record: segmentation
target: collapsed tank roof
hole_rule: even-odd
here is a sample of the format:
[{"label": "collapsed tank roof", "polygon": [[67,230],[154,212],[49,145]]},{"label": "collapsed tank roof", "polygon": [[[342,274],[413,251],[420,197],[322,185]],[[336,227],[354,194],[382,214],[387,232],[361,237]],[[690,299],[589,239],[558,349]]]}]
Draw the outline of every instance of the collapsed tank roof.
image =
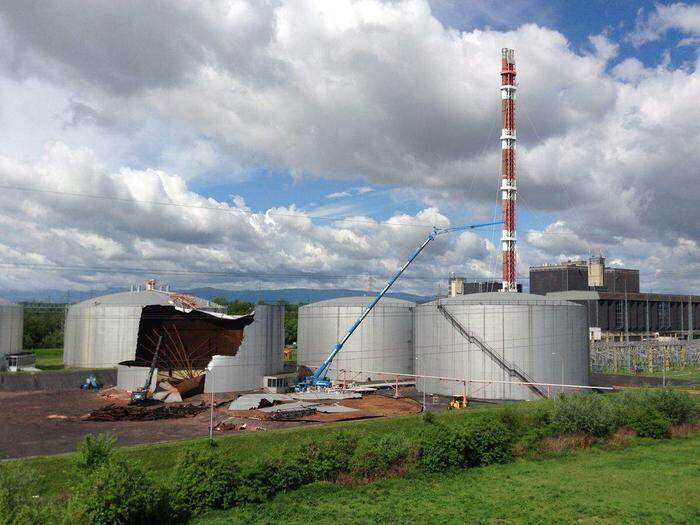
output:
[{"label": "collapsed tank roof", "polygon": [[486,292],[482,293],[468,294],[438,299],[440,301],[433,301],[423,304],[432,305],[437,303],[442,304],[492,304],[499,305],[504,304],[527,305],[578,305],[569,301],[538,295],[526,293],[496,292]]},{"label": "collapsed tank roof", "polygon": [[[331,307],[336,306],[367,306],[376,296],[353,296],[351,297],[342,297],[324,300],[306,305],[302,306],[327,306]],[[416,305],[413,302],[401,299],[389,297],[383,297],[378,305],[411,306]]]},{"label": "collapsed tank roof", "polygon": [[179,294],[175,292],[170,292],[158,290],[144,290],[140,291],[130,291],[117,293],[96,297],[74,304],[73,307],[86,307],[98,305],[131,306],[147,306],[156,305],[167,306],[176,304],[175,299],[179,296],[183,296],[190,300],[194,300],[199,308],[223,308],[222,306],[202,298],[197,297],[186,294]]}]

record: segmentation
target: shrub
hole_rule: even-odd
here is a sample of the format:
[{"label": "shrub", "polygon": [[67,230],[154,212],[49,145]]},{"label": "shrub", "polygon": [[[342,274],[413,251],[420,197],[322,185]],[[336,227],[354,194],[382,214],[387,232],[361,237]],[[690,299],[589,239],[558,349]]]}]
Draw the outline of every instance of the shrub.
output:
[{"label": "shrub", "polygon": [[500,423],[508,429],[512,434],[519,434],[523,429],[525,425],[525,419],[521,411],[511,404],[507,404],[498,412],[497,417]]},{"label": "shrub", "polygon": [[413,456],[413,448],[411,443],[403,434],[387,434],[378,438],[374,437],[366,439],[360,442],[351,461],[351,471],[357,476],[365,478],[373,478],[389,472],[394,467],[404,466]]},{"label": "shrub", "polygon": [[435,424],[437,420],[434,413],[429,411],[425,411],[422,415],[422,419],[424,423],[429,424]]},{"label": "shrub", "polygon": [[298,488],[310,481],[304,478],[305,471],[288,459],[279,458],[260,460],[242,472],[240,478],[240,484],[238,488],[236,501],[241,504],[250,503],[259,503],[269,500],[277,493]]},{"label": "shrub", "polygon": [[178,459],[172,474],[171,489],[169,493],[170,505],[174,516],[180,519],[211,509],[225,509],[234,505],[237,497],[236,492],[239,480],[239,472],[236,462],[221,451],[214,448],[196,449],[192,448],[184,451]]},{"label": "shrub", "polygon": [[463,439],[457,432],[441,425],[434,425],[422,432],[420,443],[420,459],[422,467],[429,472],[440,472],[462,466],[464,447]]},{"label": "shrub", "polygon": [[553,404],[551,415],[551,427],[554,432],[565,433],[581,433],[590,435],[594,437],[604,437],[617,428],[616,415],[610,400],[600,394],[578,394],[569,396],[563,395]]},{"label": "shrub", "polygon": [[632,428],[635,430],[638,436],[659,439],[670,437],[671,423],[669,419],[658,411],[652,408],[650,408],[637,415],[631,423]]},{"label": "shrub", "polygon": [[661,415],[665,417],[672,425],[676,425],[690,422],[696,417],[696,406],[691,394],[673,389],[667,388],[653,390],[643,391],[642,396],[646,398],[646,402]]},{"label": "shrub", "polygon": [[336,480],[339,474],[350,470],[350,465],[357,443],[357,438],[347,433],[339,433],[330,438],[319,440],[312,440],[301,446],[292,457],[292,461],[304,478],[313,481],[321,480],[330,481]]},{"label": "shrub", "polygon": [[281,459],[265,460],[260,468],[267,471],[266,475],[269,476],[267,482],[276,492],[292,490],[300,487],[309,481],[304,478],[304,472],[298,468],[294,462],[282,457]]},{"label": "shrub", "polygon": [[466,466],[476,466],[487,465],[495,463],[504,463],[513,459],[512,449],[514,434],[502,422],[495,418],[485,420],[466,432],[463,439],[464,444],[465,462]]},{"label": "shrub", "polygon": [[92,525],[101,525],[157,523],[159,517],[163,515],[161,506],[162,494],[139,466],[132,464],[117,456],[113,456],[109,460],[98,465],[81,479],[75,488],[70,504],[71,523],[88,523]]},{"label": "shrub", "polygon": [[89,471],[93,470],[98,466],[108,461],[113,455],[116,442],[116,437],[108,432],[95,435],[87,435],[78,447],[78,452],[76,462],[77,467],[84,471]]}]

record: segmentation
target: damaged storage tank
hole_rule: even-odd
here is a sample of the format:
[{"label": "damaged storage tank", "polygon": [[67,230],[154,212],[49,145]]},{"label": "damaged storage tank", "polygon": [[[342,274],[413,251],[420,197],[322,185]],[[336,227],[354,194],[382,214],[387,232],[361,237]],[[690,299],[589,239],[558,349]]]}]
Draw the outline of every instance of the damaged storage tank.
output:
[{"label": "damaged storage tank", "polygon": [[137,351],[151,350],[154,342],[149,340],[150,334],[140,333],[142,319],[151,324],[160,323],[169,328],[170,336],[175,340],[178,328],[175,316],[194,310],[202,312],[223,315],[226,308],[201,298],[150,288],[145,290],[111,294],[83,301],[70,306],[66,315],[64,343],[64,363],[66,367],[97,368],[113,367],[123,361],[130,361],[137,358]]},{"label": "damaged storage tank", "polygon": [[[560,392],[561,387],[530,387],[506,382],[531,382],[582,385],[588,385],[588,328],[585,308],[574,303],[530,294],[496,292],[473,294],[446,298],[417,306],[415,313],[415,352],[416,374],[436,377],[468,379],[476,382],[466,384],[466,395],[473,398],[498,400],[535,399]],[[417,378],[417,387],[421,391],[449,396],[464,395],[465,385],[454,381]]]},{"label": "damaged storage tank", "polygon": [[71,305],[66,317],[64,363],[72,367],[118,367],[117,386],[130,390],[143,385],[160,341],[156,367],[160,376],[176,382],[187,382],[194,389],[208,388],[207,391],[224,392],[249,390],[261,387],[263,375],[279,374],[283,370],[284,318],[284,305],[258,305],[252,314],[241,316],[225,315],[225,307],[197,297],[151,288],[146,290],[108,295]]},{"label": "damaged storage tank", "polygon": [[2,365],[4,355],[21,352],[23,343],[23,324],[24,318],[22,306],[0,298],[0,365]]},{"label": "damaged storage tank", "polygon": [[[343,349],[335,358],[328,373],[331,379],[343,379],[359,381],[372,380],[381,380],[382,376],[373,372],[413,373],[413,310],[416,304],[409,301],[385,297],[374,308],[346,343]],[[298,348],[297,363],[314,369],[320,365],[341,338],[374,298],[365,296],[340,298],[322,301],[300,307],[298,315]]]},{"label": "damaged storage tank", "polygon": [[222,392],[259,390],[262,386],[262,377],[280,374],[284,367],[284,318],[285,310],[284,305],[256,305],[254,313],[254,322],[245,328],[243,341],[236,355],[214,355],[207,371],[204,392]]}]

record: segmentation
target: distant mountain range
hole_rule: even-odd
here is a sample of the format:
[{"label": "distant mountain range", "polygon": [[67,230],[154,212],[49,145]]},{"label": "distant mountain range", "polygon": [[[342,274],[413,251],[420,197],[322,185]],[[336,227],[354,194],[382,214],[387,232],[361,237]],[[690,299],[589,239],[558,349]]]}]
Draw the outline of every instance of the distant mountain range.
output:
[{"label": "distant mountain range", "polygon": [[[335,298],[356,296],[373,295],[378,292],[367,293],[367,291],[344,289],[315,289],[299,288],[260,290],[231,290],[206,287],[178,291],[211,300],[217,297],[223,297],[231,301],[236,300],[256,303],[262,301],[272,303],[282,300],[294,304],[315,302]],[[12,290],[0,290],[0,298],[18,302],[52,302],[56,303],[75,302],[107,294],[129,291],[125,288],[111,288],[104,290],[83,292],[60,290],[24,291]],[[432,297],[397,292],[387,294],[387,296],[416,302],[424,302],[432,299]]]}]

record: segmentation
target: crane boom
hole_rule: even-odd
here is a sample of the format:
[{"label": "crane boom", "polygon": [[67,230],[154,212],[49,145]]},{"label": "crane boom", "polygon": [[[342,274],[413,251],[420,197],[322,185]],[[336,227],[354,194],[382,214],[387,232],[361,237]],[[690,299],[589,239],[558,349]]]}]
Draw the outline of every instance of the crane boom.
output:
[{"label": "crane boom", "polygon": [[338,341],[332,351],[324,361],[317,369],[314,374],[307,377],[297,387],[298,390],[306,390],[309,386],[326,387],[331,385],[330,381],[326,376],[326,372],[335,357],[342,349],[345,344],[362,322],[386,293],[413,261],[417,258],[424,248],[440,235],[453,232],[475,229],[488,226],[502,224],[502,221],[476,224],[449,228],[440,228],[434,227],[433,230],[416,250],[409,259],[389,280],[386,285],[372,301],[359,317],[348,330],[344,336]]}]

